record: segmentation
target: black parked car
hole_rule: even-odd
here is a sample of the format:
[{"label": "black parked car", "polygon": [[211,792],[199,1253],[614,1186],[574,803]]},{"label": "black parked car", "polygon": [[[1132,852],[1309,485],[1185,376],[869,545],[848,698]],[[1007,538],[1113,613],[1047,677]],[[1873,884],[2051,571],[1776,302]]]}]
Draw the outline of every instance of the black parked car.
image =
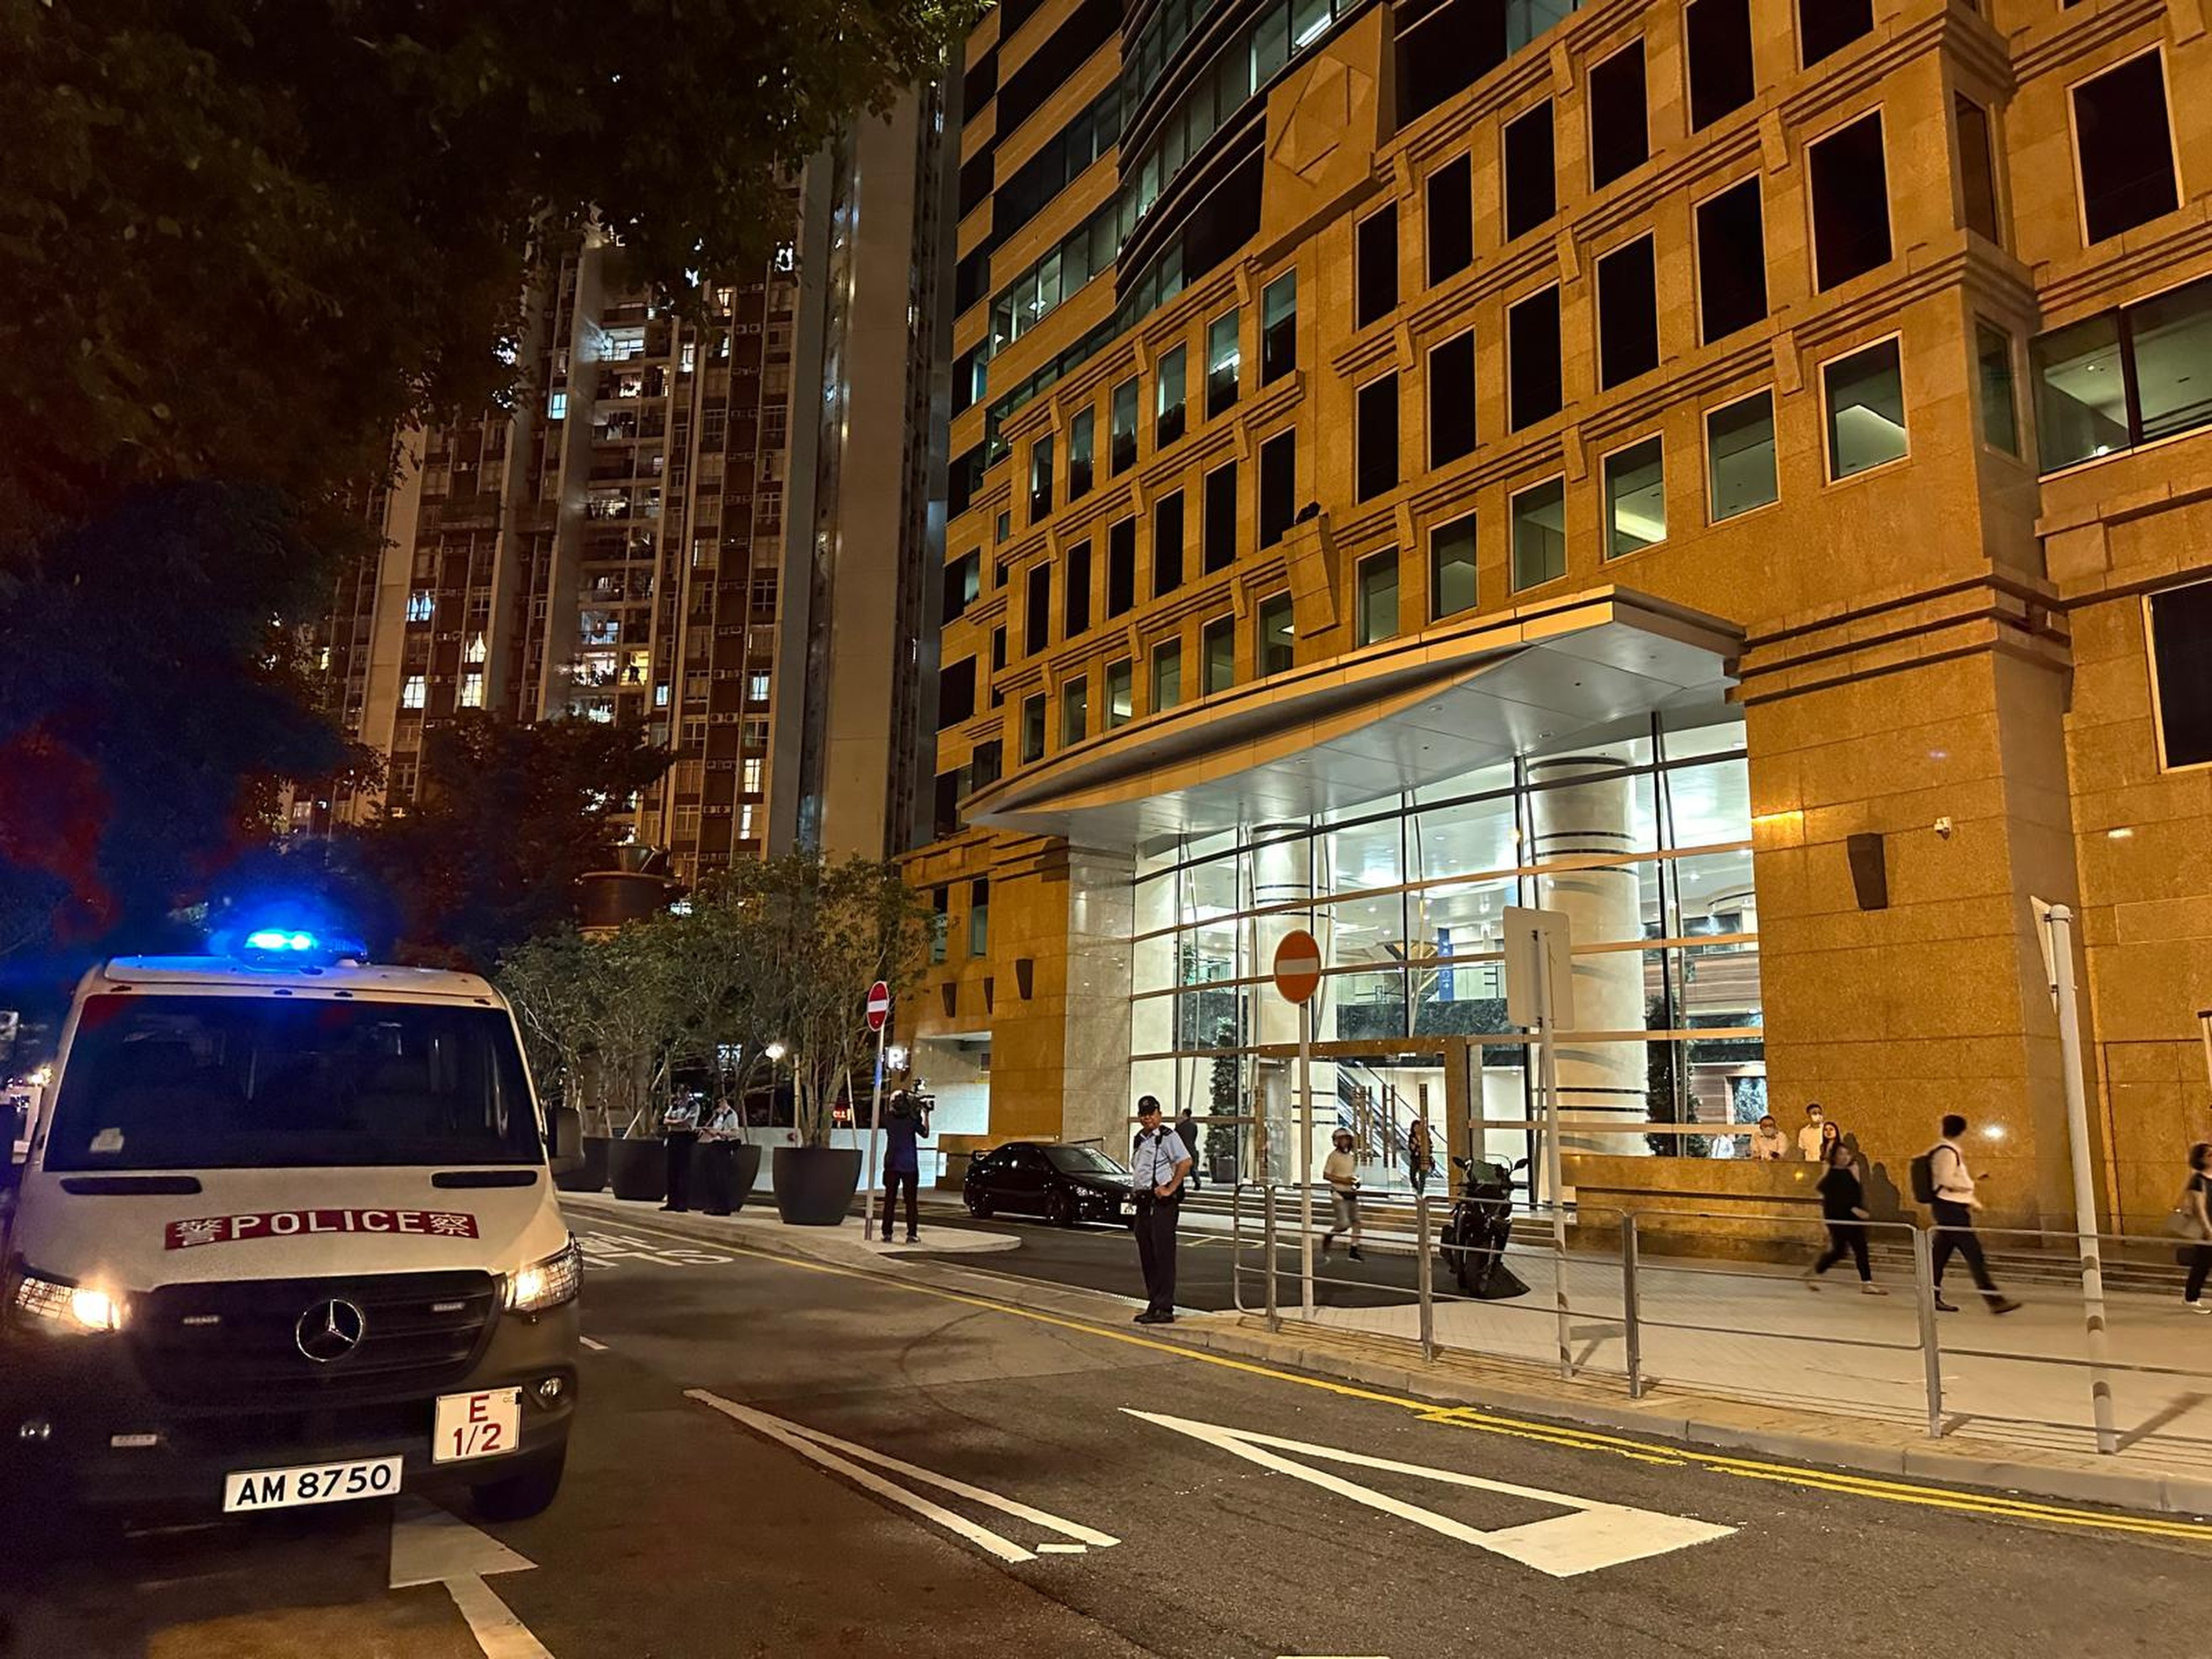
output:
[{"label": "black parked car", "polygon": [[1066,1228],[1090,1223],[1130,1224],[1135,1212],[1130,1170],[1092,1147],[1012,1141],[972,1158],[963,1185],[963,1199],[970,1213],[980,1218],[999,1213],[1037,1215]]}]

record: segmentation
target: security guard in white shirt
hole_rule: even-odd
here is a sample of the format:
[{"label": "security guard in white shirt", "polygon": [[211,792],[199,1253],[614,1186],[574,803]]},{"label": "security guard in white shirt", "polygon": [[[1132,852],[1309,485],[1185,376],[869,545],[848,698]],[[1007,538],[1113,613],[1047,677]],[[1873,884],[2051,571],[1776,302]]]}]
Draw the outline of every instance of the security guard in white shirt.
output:
[{"label": "security guard in white shirt", "polygon": [[1133,1186],[1137,1207],[1134,1229],[1148,1299],[1147,1307],[1133,1321],[1147,1325],[1173,1322],[1176,1280],[1176,1230],[1184,1182],[1191,1167],[1191,1156],[1178,1133],[1164,1123],[1161,1103],[1150,1094],[1141,1097],[1137,1105],[1140,1127],[1133,1152]]}]

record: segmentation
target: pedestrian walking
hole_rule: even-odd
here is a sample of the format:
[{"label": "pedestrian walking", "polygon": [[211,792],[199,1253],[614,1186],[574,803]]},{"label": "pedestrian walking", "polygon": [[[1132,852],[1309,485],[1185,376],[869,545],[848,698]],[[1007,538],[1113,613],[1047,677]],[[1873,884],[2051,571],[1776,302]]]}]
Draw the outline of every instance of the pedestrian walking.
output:
[{"label": "pedestrian walking", "polygon": [[1825,1132],[1826,1127],[1824,1107],[1815,1100],[1805,1107],[1805,1122],[1797,1133],[1796,1139],[1799,1156],[1806,1163],[1825,1162]]},{"label": "pedestrian walking", "polygon": [[1408,1169],[1410,1182],[1418,1197],[1424,1194],[1427,1181],[1434,1175],[1435,1163],[1432,1137],[1424,1116],[1416,1114],[1408,1128]]},{"label": "pedestrian walking", "polygon": [[899,1090],[886,1107],[883,1127],[885,1138],[884,1163],[885,1185],[881,1234],[883,1243],[892,1242],[894,1206],[902,1188],[905,1197],[906,1216],[905,1243],[918,1243],[919,1141],[929,1135],[927,1103],[906,1090]]},{"label": "pedestrian walking", "polygon": [[2200,1314],[2212,1312],[2212,1307],[2199,1299],[2209,1273],[2212,1275],[2212,1210],[2208,1210],[2208,1188],[2212,1188],[2212,1143],[2199,1142],[2192,1146],[2189,1154],[2190,1176],[2175,1215],[2186,1237],[2194,1243],[2183,1245],[2188,1271],[2183,1300],[2191,1311]]},{"label": "pedestrian walking", "polygon": [[1323,1162],[1322,1176],[1328,1187],[1334,1212],[1334,1224],[1324,1234],[1321,1246],[1322,1259],[1326,1262],[1338,1233],[1348,1231],[1351,1241],[1348,1254],[1353,1261],[1362,1260],[1359,1182],[1354,1151],[1355,1139],[1349,1130],[1340,1128],[1333,1135],[1333,1148]]},{"label": "pedestrian walking", "polygon": [[1140,1128],[1132,1154],[1132,1182],[1136,1205],[1134,1228],[1148,1302],[1133,1322],[1155,1325],[1174,1322],[1176,1234],[1184,1182],[1192,1163],[1180,1133],[1163,1122],[1163,1109],[1157,1097],[1147,1093],[1137,1102]]},{"label": "pedestrian walking", "polygon": [[1776,1120],[1771,1115],[1761,1117],[1750,1139],[1750,1158],[1759,1161],[1780,1161],[1788,1157],[1790,1146],[1790,1139],[1779,1128]]},{"label": "pedestrian walking", "polygon": [[1818,1279],[1848,1254],[1853,1258],[1864,1294],[1881,1296],[1887,1293],[1872,1281],[1866,1224],[1870,1218],[1851,1152],[1838,1138],[1831,1141],[1828,1164],[1818,1185],[1830,1245],[1804,1275],[1808,1289],[1818,1291]]},{"label": "pedestrian walking", "polygon": [[1191,1160],[1192,1166],[1187,1182],[1188,1190],[1194,1192],[1200,1189],[1200,1130],[1189,1106],[1185,1105],[1176,1122],[1176,1133],[1183,1142]]},{"label": "pedestrian walking", "polygon": [[1963,1115],[1951,1113],[1941,1120],[1942,1139],[1914,1164],[1915,1196],[1930,1204],[1934,1218],[1933,1275],[1936,1306],[1940,1311],[1956,1312],[1958,1308],[1942,1297],[1942,1287],[1945,1269],[1954,1254],[1963,1257],[1991,1313],[2002,1314],[2014,1310],[2021,1304],[2007,1296],[1994,1284],[1972,1224],[1972,1211],[1982,1207],[1961,1143],[1969,1124]]},{"label": "pedestrian walking", "polygon": [[720,1100],[700,1131],[700,1156],[703,1175],[704,1212],[711,1216],[729,1216],[741,1201],[737,1191],[737,1147],[743,1139],[743,1123],[733,1104],[726,1098]]},{"label": "pedestrian walking", "polygon": [[666,1199],[661,1209],[681,1213],[689,1210],[690,1176],[694,1152],[698,1140],[699,1109],[696,1097],[687,1091],[673,1095],[663,1112],[661,1127],[665,1144]]}]

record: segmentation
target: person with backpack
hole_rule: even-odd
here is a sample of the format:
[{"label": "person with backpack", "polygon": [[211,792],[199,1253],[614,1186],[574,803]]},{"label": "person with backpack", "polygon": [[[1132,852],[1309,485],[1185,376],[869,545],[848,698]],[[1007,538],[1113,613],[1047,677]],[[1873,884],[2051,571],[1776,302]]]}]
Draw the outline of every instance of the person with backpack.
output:
[{"label": "person with backpack", "polygon": [[1963,1115],[1948,1114],[1941,1121],[1942,1140],[1912,1161],[1910,1170],[1914,1200],[1929,1206],[1934,1218],[1933,1273],[1936,1309],[1949,1313],[1959,1310],[1941,1293],[1944,1271],[1954,1253],[1963,1257],[1991,1313],[2002,1315],[2017,1310],[2021,1304],[2006,1296],[1994,1283],[1972,1224],[1972,1211],[1983,1207],[1976,1194],[1976,1182],[1960,1144],[1969,1125]]},{"label": "person with backpack", "polygon": [[1819,1279],[1849,1254],[1854,1258],[1863,1294],[1880,1296],[1887,1292],[1872,1282],[1866,1224],[1871,1212],[1864,1206],[1863,1185],[1853,1166],[1853,1154],[1839,1139],[1831,1142],[1827,1169],[1818,1185],[1830,1245],[1803,1276],[1809,1290],[1819,1290]]},{"label": "person with backpack", "polygon": [[2191,1147],[2188,1157],[2191,1174],[2176,1212],[2185,1237],[2194,1242],[2184,1244],[2179,1254],[2185,1260],[2187,1273],[2184,1297],[2185,1306],[2195,1314],[2212,1313],[2212,1306],[2199,1299],[2208,1275],[2212,1275],[2212,1210],[2208,1210],[2208,1190],[2212,1190],[2212,1143],[2198,1142]]}]

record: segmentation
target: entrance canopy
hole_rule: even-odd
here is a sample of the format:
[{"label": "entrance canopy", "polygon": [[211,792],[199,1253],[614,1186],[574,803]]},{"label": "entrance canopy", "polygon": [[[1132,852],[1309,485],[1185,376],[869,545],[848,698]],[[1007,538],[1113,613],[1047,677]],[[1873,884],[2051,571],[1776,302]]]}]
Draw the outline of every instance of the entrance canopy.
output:
[{"label": "entrance canopy", "polygon": [[962,809],[970,824],[1064,837],[1081,846],[1131,851],[1171,835],[1200,835],[1343,810],[1448,780],[1540,747],[1553,754],[1588,732],[1656,710],[1679,714],[1724,703],[1743,635],[1732,624],[1624,589],[1604,586],[1380,645],[1247,685],[1108,731],[969,797]]}]

